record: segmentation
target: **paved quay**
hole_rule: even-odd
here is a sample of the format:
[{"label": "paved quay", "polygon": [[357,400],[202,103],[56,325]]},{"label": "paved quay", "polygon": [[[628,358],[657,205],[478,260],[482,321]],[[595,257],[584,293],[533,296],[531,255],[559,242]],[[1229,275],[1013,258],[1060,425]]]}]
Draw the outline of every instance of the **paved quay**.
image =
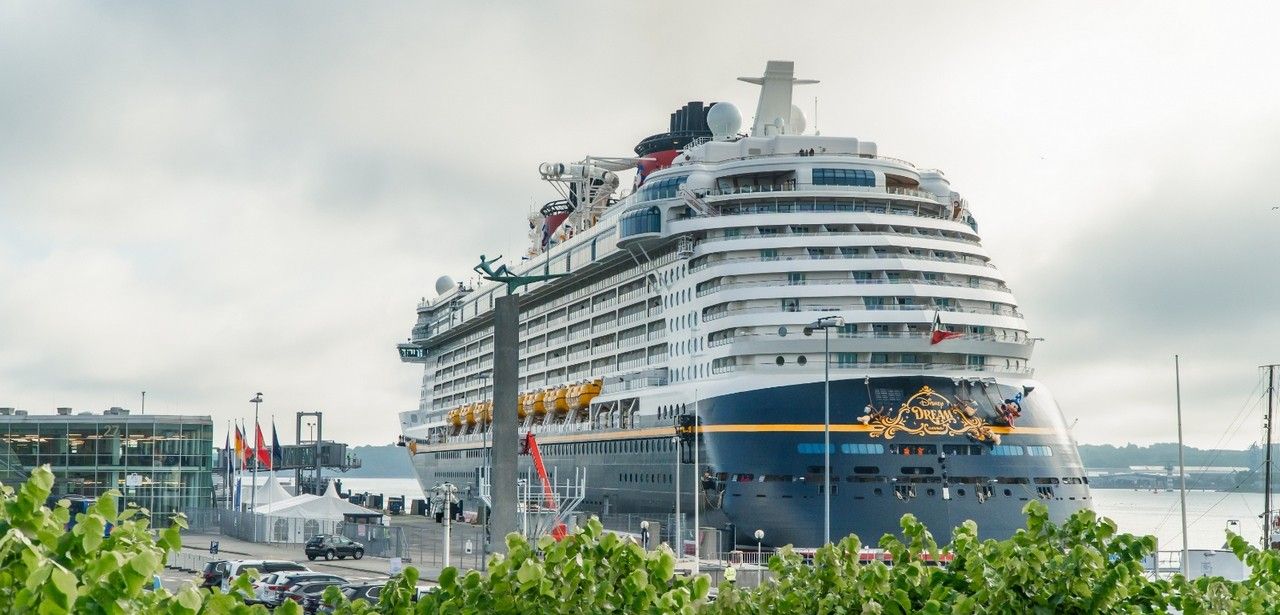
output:
[{"label": "paved quay", "polygon": [[[160,575],[163,586],[171,590],[177,590],[187,583],[199,584],[199,575],[205,563],[211,560],[266,559],[296,561],[315,571],[332,573],[350,580],[368,580],[389,578],[392,564],[391,559],[367,556],[359,560],[349,558],[329,561],[322,559],[308,561],[302,545],[255,543],[217,534],[183,532],[183,549],[176,553],[171,553],[165,571]],[[439,565],[407,561],[402,563],[403,567],[413,566],[419,570],[419,585],[434,585],[442,569]],[[209,554],[210,541],[219,542],[219,549],[216,555]]]}]

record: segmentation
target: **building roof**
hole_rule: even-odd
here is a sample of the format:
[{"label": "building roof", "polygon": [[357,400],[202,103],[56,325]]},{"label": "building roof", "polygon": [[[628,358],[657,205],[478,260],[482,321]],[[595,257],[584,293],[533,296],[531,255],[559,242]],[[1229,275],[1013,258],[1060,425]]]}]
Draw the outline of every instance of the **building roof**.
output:
[{"label": "building roof", "polygon": [[296,496],[282,502],[257,507],[254,512],[270,516],[341,521],[345,514],[372,515],[382,515],[379,512],[353,504],[338,495],[335,484],[331,481],[323,496],[318,496],[307,494]]}]

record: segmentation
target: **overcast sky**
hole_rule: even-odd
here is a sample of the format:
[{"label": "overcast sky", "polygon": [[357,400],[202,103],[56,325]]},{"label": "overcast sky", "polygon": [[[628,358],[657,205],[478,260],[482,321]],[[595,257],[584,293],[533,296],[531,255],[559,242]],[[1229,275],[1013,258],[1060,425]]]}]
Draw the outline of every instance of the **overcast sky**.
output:
[{"label": "overcast sky", "polygon": [[668,114],[688,100],[732,100],[749,116],[758,90],[734,77],[759,74],[768,59],[794,59],[799,77],[821,79],[796,97],[823,133],[876,141],[881,153],[943,169],[976,210],[987,247],[1015,291],[1039,344],[1032,364],[1056,394],[1081,443],[1175,440],[1173,355],[1180,352],[1188,443],[1244,446],[1260,438],[1259,364],[1280,361],[1278,244],[1280,196],[1280,10],[1275,3],[665,3],[556,4],[552,3],[99,3],[0,2],[0,404],[50,414],[56,406],[136,408],[143,389],[149,412],[211,413],[218,425],[253,412],[247,400],[259,390],[283,429],[297,410],[325,410],[329,433],[354,443],[391,443],[397,435],[396,412],[416,407],[421,369],[399,363],[395,348],[415,322],[414,305],[443,273],[463,278],[480,253],[520,253],[529,208],[555,197],[535,174],[538,162],[627,154],[639,139],[666,128]]}]

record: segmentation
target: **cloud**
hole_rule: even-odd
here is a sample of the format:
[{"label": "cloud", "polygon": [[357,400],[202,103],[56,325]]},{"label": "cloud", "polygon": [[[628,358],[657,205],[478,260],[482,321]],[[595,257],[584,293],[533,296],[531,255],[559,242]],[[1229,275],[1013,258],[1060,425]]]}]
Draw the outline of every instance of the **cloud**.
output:
[{"label": "cloud", "polygon": [[876,140],[882,152],[941,167],[976,206],[988,246],[1022,302],[1040,344],[1034,361],[1086,441],[1169,439],[1169,356],[1184,354],[1186,402],[1200,438],[1214,438],[1222,415],[1235,412],[1274,343],[1275,283],[1269,283],[1266,256],[1280,216],[1261,215],[1275,158],[1277,92],[1280,46],[1268,30],[1277,9],[1265,3],[1229,12],[1198,5],[992,6],[811,4],[778,15],[773,4],[587,7],[553,3],[472,6],[210,3],[111,5],[0,5],[0,127],[0,403],[45,412],[60,404],[92,409],[133,403],[143,388],[155,411],[210,413],[218,423],[249,413],[248,397],[260,389],[283,425],[294,410],[324,410],[332,428],[357,444],[392,441],[396,412],[416,406],[420,371],[399,363],[393,347],[413,325],[415,304],[440,274],[466,275],[478,252],[519,253],[527,211],[554,197],[534,172],[539,161],[626,154],[637,141],[664,128],[668,113],[688,100],[733,100],[749,115],[757,92],[733,77],[758,73],[766,59],[794,58],[801,76],[824,80],[798,93],[801,108],[818,107],[822,132]]}]

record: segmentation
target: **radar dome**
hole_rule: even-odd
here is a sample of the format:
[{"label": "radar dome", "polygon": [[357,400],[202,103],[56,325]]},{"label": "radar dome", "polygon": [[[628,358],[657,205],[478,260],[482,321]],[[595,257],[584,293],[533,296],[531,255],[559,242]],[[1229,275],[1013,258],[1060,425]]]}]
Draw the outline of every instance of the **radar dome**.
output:
[{"label": "radar dome", "polygon": [[791,112],[790,121],[788,125],[788,133],[795,135],[803,134],[807,126],[806,119],[802,110],[797,105],[792,105]]},{"label": "radar dome", "polygon": [[455,288],[456,285],[453,279],[449,275],[444,275],[437,279],[435,283],[435,290],[438,295],[442,295]]},{"label": "radar dome", "polygon": [[706,117],[707,124],[715,139],[726,139],[738,133],[742,123],[741,113],[734,104],[726,102],[717,102],[709,110]]}]

